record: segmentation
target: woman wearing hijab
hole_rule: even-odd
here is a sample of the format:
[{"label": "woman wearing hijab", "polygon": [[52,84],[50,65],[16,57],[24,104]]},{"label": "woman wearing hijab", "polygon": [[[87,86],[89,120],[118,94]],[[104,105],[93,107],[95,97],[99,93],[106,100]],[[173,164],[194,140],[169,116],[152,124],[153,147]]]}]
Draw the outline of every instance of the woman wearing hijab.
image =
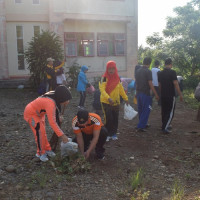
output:
[{"label": "woman wearing hijab", "polygon": [[105,127],[106,127],[108,131],[108,135],[107,140],[108,142],[111,138],[112,140],[116,140],[118,139],[117,135],[118,123],[119,110],[120,100],[120,96],[122,97],[124,101],[128,104],[128,98],[120,81],[120,79],[116,65],[117,64],[113,61],[109,61],[108,63],[107,61],[106,71],[102,77],[101,83],[99,84],[99,88],[101,93],[100,100],[102,104],[102,108],[104,113]]},{"label": "woman wearing hijab", "polygon": [[72,97],[70,92],[65,86],[61,85],[57,87],[55,91],[51,91],[39,97],[27,105],[24,112],[24,118],[29,124],[33,132],[35,137],[35,141],[37,145],[37,150],[36,157],[39,157],[41,161],[45,162],[49,160],[47,156],[51,157],[55,157],[55,153],[51,150],[51,147],[48,141],[45,128],[45,114],[47,115],[49,123],[51,127],[57,135],[57,136],[61,138],[64,143],[68,143],[68,138],[63,132],[60,128],[56,120],[56,115],[60,117],[61,107],[65,107],[69,102],[69,101]]},{"label": "woman wearing hijab", "polygon": [[83,109],[84,109],[84,105],[86,97],[86,87],[89,83],[86,76],[86,72],[88,71],[88,67],[84,65],[81,68],[81,70],[78,76],[78,79],[77,90],[80,94],[80,100],[78,108]]}]

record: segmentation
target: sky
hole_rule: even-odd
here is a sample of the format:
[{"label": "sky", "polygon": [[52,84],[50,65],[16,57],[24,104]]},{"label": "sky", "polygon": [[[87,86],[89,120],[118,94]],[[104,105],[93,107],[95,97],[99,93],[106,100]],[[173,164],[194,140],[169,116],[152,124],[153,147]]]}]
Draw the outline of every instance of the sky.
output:
[{"label": "sky", "polygon": [[175,13],[173,12],[173,8],[186,5],[187,2],[190,2],[190,0],[138,0],[138,46],[143,45],[143,47],[147,46],[145,41],[147,36],[151,36],[155,32],[159,32],[160,34],[165,27],[166,25],[166,17],[171,16],[175,16]]}]

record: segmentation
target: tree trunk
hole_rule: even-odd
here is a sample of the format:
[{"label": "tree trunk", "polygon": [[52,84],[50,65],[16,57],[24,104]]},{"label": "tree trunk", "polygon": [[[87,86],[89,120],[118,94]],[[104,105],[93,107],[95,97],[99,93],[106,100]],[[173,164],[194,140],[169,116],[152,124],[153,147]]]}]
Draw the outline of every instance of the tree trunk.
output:
[{"label": "tree trunk", "polygon": [[196,117],[197,121],[199,121],[200,123],[200,104],[198,110],[197,115],[197,119]]}]

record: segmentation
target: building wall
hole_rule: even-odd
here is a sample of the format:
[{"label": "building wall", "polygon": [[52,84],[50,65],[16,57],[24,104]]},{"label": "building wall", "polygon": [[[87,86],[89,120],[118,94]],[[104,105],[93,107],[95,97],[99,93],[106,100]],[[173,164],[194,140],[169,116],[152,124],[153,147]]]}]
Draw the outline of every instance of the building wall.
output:
[{"label": "building wall", "polygon": [[31,40],[34,35],[33,26],[39,26],[44,30],[48,29],[48,23],[34,22],[8,22],[7,25],[7,38],[9,42],[7,43],[8,51],[8,62],[9,76],[13,78],[16,77],[20,77],[27,76],[29,73],[28,66],[26,62],[25,65],[25,69],[23,70],[18,70],[18,66],[17,49],[17,43],[16,30],[16,26],[22,26],[23,28],[23,33],[24,49],[28,48],[28,44]]},{"label": "building wall", "polygon": [[95,72],[90,75],[98,74],[102,74],[105,69],[106,62],[109,60],[115,60],[122,75],[130,77],[133,77],[134,66],[137,64],[137,27],[138,23],[137,16],[137,0],[67,0],[40,0],[40,5],[33,5],[31,0],[22,0],[23,4],[15,4],[15,0],[0,0],[0,31],[1,35],[0,42],[0,55],[3,59],[0,65],[0,79],[5,78],[23,77],[29,75],[29,71],[26,64],[25,70],[18,70],[17,47],[16,26],[23,26],[23,31],[24,47],[25,49],[33,36],[33,25],[41,26],[44,30],[48,29],[57,33],[63,42],[63,49],[64,47],[64,32],[93,32],[96,38],[97,33],[101,32],[114,33],[125,33],[127,40],[127,56],[119,56],[97,57],[97,44],[94,40],[95,48],[95,57],[85,57],[67,58],[66,63],[68,66],[76,60],[80,65],[85,64],[91,66],[90,72],[91,71]]}]

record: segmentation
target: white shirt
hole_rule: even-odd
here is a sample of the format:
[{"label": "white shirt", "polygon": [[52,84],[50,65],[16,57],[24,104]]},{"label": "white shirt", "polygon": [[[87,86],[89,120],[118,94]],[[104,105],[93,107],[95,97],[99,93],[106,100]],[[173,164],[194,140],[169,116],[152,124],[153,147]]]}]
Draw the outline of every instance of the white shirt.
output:
[{"label": "white shirt", "polygon": [[160,69],[158,68],[154,68],[156,67],[152,68],[152,82],[154,86],[158,86],[159,85],[158,82],[158,75],[157,74],[159,70],[160,72]]}]

